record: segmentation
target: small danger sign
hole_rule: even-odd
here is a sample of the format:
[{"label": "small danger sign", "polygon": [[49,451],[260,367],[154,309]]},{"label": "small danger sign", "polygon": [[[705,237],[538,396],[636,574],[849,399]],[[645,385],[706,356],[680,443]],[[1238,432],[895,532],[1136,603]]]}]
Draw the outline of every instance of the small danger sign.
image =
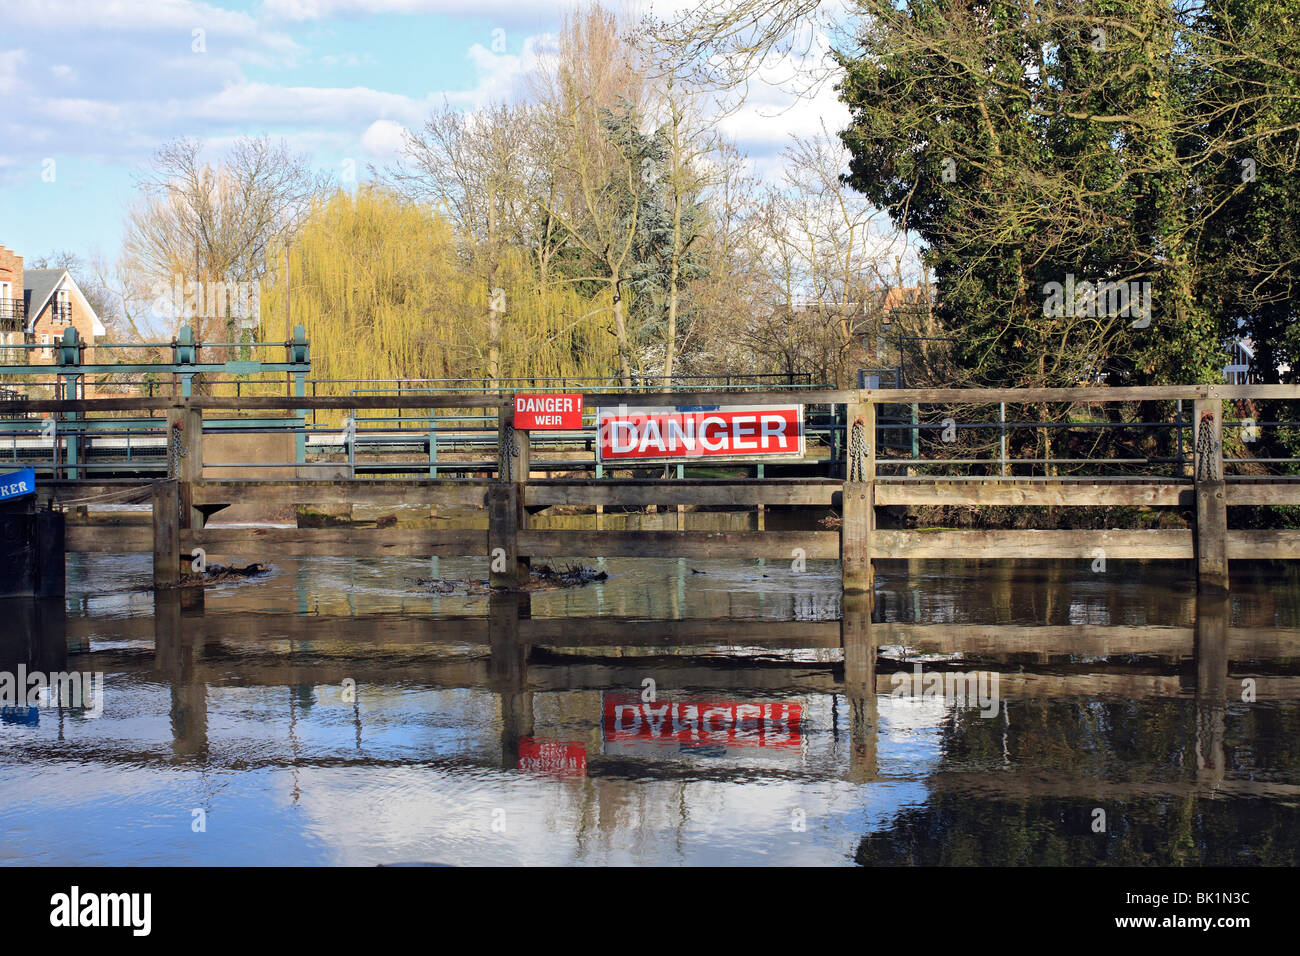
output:
[{"label": "small danger sign", "polygon": [[554,429],[574,430],[582,428],[583,398],[582,394],[518,394],[514,400],[514,428],[524,430],[541,430]]}]

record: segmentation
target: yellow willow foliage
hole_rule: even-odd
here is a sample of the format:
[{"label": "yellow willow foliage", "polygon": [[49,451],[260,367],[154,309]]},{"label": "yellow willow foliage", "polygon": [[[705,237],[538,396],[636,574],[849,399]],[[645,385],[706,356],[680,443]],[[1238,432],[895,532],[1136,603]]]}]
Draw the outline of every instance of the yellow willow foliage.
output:
[{"label": "yellow willow foliage", "polygon": [[[347,394],[361,383],[337,380],[473,379],[481,388],[488,377],[490,290],[485,275],[468,264],[450,224],[439,214],[379,189],[361,188],[354,195],[340,191],[316,203],[289,248],[291,323],[305,325],[310,343],[316,395]],[[525,250],[507,248],[498,265],[495,286],[503,291],[500,346],[501,378],[608,377],[617,367],[615,339],[609,332],[608,298],[585,299],[566,284],[539,288]],[[282,248],[276,264],[261,290],[262,339],[281,342],[286,334]]]}]

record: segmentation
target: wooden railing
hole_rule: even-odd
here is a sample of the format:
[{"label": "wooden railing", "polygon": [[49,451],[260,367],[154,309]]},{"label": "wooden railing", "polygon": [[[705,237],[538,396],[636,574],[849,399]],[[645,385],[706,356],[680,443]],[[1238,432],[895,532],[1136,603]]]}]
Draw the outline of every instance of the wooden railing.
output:
[{"label": "wooden railing", "polygon": [[[269,529],[255,537],[257,554],[480,555],[492,562],[494,584],[518,585],[531,558],[565,555],[719,558],[840,558],[845,591],[870,591],[872,561],[893,558],[1167,559],[1195,561],[1201,586],[1226,589],[1229,559],[1300,558],[1300,532],[1289,529],[1230,530],[1226,521],[1230,506],[1300,504],[1300,480],[1288,474],[1225,475],[1225,401],[1297,401],[1300,386],[1192,386],[1139,388],[827,390],[592,394],[588,406],[772,404],[795,403],[844,406],[850,473],[827,479],[533,479],[529,441],[524,432],[506,457],[498,444],[495,478],[422,480],[207,478],[203,471],[203,417],[212,412],[318,409],[447,409],[495,411],[500,435],[513,424],[511,396],[498,394],[362,395],[327,397],[196,397],[188,401],[125,397],[73,401],[27,400],[0,402],[0,419],[26,413],[89,416],[101,413],[166,412],[169,435],[181,434],[186,454],[176,459],[167,480],[152,482],[52,482],[44,494],[62,501],[123,500],[132,494],[155,505],[151,543],[120,529],[72,528],[69,547],[91,550],[153,546],[158,584],[179,581],[182,557],[198,547],[214,555],[249,546],[248,532],[206,526],[207,517],[231,502],[302,504],[404,503],[485,508],[489,524],[484,530],[338,529]],[[918,408],[916,428],[957,426],[957,411],[986,406],[1081,408],[1180,402],[1191,407],[1141,427],[1179,428],[1181,454],[1164,474],[1132,474],[1113,466],[1118,457],[1101,455],[1089,473],[1061,473],[1078,463],[1068,457],[1008,457],[1004,442],[997,457],[878,455],[877,411],[883,404]],[[557,505],[648,506],[807,506],[840,510],[839,531],[554,531],[529,527],[528,510]],[[1194,518],[1187,528],[1151,530],[910,530],[877,527],[877,508],[893,506],[1136,506],[1186,509]],[[1100,431],[1137,425],[1113,414],[1107,421],[1066,421],[1068,427]],[[1269,466],[1294,469],[1294,458],[1269,457]],[[1015,427],[1040,428],[1046,418]]]}]

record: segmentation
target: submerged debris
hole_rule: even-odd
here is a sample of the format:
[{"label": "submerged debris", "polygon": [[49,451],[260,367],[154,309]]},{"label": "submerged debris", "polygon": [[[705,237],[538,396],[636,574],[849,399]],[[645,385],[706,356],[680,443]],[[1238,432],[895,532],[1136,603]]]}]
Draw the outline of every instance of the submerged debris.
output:
[{"label": "submerged debris", "polygon": [[555,587],[570,587],[581,586],[597,581],[604,581],[609,577],[606,572],[587,567],[566,565],[564,569],[558,570],[548,565],[541,565],[531,571],[529,589],[540,589],[541,586],[548,585]]},{"label": "submerged debris", "polygon": [[[593,568],[567,565],[561,569],[546,565],[538,565],[532,569],[528,583],[514,590],[529,591],[539,591],[582,586],[593,582],[606,580],[609,576],[606,572]],[[435,579],[417,578],[413,583],[436,593],[447,593],[486,594],[494,590],[488,581],[479,579]]]},{"label": "submerged debris", "polygon": [[208,582],[257,577],[270,572],[271,567],[260,563],[254,563],[241,567],[228,567],[215,564],[207,565],[204,579]]}]

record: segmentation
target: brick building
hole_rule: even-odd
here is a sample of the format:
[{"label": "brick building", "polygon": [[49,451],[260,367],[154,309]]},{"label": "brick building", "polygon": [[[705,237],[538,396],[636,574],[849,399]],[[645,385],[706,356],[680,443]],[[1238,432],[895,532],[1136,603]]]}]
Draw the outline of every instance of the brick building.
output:
[{"label": "brick building", "polygon": [[[53,364],[56,356],[55,348],[68,327],[75,327],[82,340],[90,347],[106,334],[104,326],[72,276],[64,269],[25,269],[22,258],[0,244],[0,347],[11,344],[45,345],[50,348],[7,353],[3,364]],[[87,364],[93,361],[93,353],[89,347],[82,357]]]}]

